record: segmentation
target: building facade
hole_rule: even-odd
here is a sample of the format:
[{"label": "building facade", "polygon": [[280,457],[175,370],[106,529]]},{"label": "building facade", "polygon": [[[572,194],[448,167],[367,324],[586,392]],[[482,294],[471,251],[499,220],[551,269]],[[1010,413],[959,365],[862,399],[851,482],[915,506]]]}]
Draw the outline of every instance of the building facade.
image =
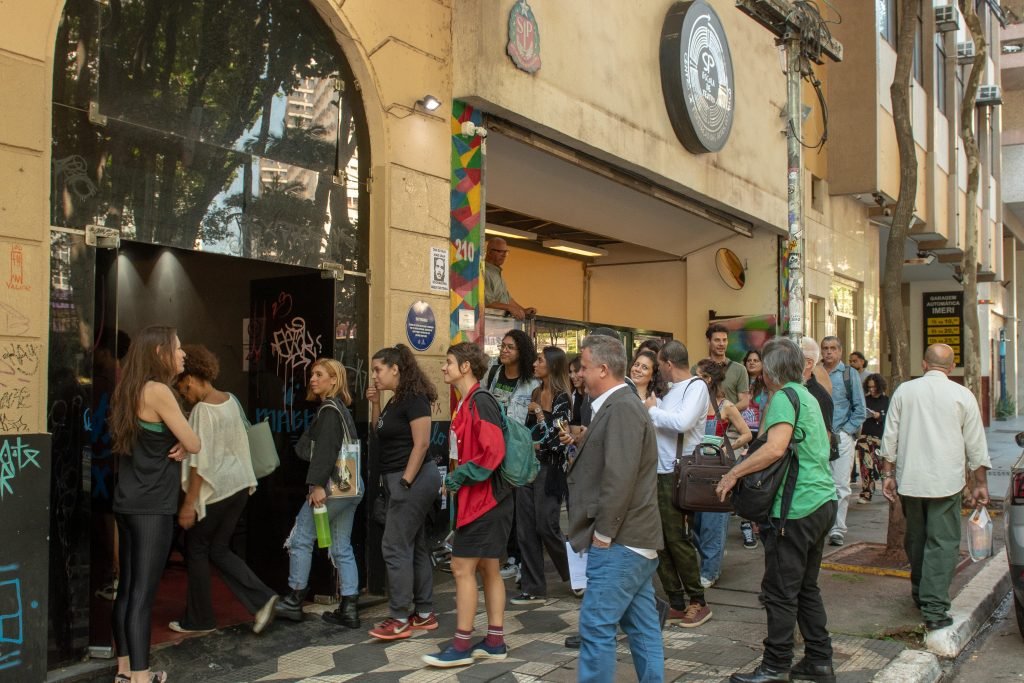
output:
[{"label": "building facade", "polygon": [[[151,0],[45,0],[26,6],[0,5],[0,89],[8,103],[0,136],[0,271],[5,403],[0,430],[6,437],[51,434],[45,491],[51,508],[22,515],[50,528],[50,542],[41,546],[49,580],[39,589],[49,649],[31,676],[109,645],[109,605],[95,596],[114,570],[108,506],[116,468],[103,420],[123,352],[134,332],[146,324],[174,324],[184,343],[204,343],[222,358],[224,387],[241,397],[252,419],[270,419],[282,452],[282,470],[264,480],[249,506],[246,551],[270,585],[283,590],[284,540],[303,485],[286,449],[309,421],[313,407],[303,399],[307,367],[317,355],[337,356],[348,368],[358,422],[365,426],[369,356],[379,347],[411,343],[438,383],[444,352],[451,339],[489,340],[480,276],[486,234],[514,235],[504,276],[517,301],[537,308],[550,342],[570,346],[568,334],[598,323],[685,341],[694,360],[705,355],[704,329],[711,320],[731,319],[755,341],[773,332],[784,293],[780,269],[788,226],[784,72],[772,34],[724,0],[695,4],[717,15],[711,67],[695,81],[730,118],[716,151],[693,152],[681,137],[665,103],[695,84],[669,84],[661,54],[673,45],[669,14],[688,10],[668,0],[629,4],[503,0],[232,2],[201,0],[170,6]],[[840,3],[844,22],[832,30],[846,48],[843,63],[817,66],[829,117],[806,86],[804,138],[812,142],[827,130],[828,143],[805,154],[808,332],[819,338],[833,333],[885,370],[878,283],[887,205],[897,193],[887,94],[894,54],[878,28],[882,3]],[[953,125],[926,113],[922,125],[919,235],[936,253],[957,243]],[[430,452],[445,460],[448,405],[437,405]],[[361,561],[370,565],[374,528],[357,533]],[[983,203],[983,226],[997,235],[1000,207]],[[1005,251],[983,251],[992,269],[1004,263]],[[931,8],[925,8],[921,35],[934,35]],[[992,157],[988,176],[998,198],[998,166]],[[951,68],[945,75],[947,105],[954,106]],[[913,320],[914,283],[907,283],[907,303]],[[924,74],[935,68],[935,56],[925,50]],[[364,577],[372,589],[381,589],[379,574]],[[447,255],[447,284],[436,276]]]}]

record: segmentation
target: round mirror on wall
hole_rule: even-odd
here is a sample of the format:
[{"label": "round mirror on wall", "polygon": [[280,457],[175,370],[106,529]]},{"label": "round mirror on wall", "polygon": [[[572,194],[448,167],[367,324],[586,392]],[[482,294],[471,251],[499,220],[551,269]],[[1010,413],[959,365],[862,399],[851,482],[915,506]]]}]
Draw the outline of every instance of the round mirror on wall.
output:
[{"label": "round mirror on wall", "polygon": [[743,264],[737,255],[731,250],[727,248],[720,248],[716,253],[715,260],[717,269],[720,276],[725,284],[732,289],[739,290],[743,288],[745,284],[745,269]]}]

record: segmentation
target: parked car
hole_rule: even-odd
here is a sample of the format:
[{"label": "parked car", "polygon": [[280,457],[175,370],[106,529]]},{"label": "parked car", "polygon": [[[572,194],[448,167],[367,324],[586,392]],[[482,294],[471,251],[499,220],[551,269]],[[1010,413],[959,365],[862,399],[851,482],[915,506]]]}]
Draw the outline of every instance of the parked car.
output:
[{"label": "parked car", "polygon": [[[1022,635],[1024,637],[1024,453],[1011,469],[1010,484],[1004,502],[1003,518],[1004,522],[1004,534],[1017,622]],[[1024,432],[1019,432],[1015,438],[1017,444],[1024,449]]]}]

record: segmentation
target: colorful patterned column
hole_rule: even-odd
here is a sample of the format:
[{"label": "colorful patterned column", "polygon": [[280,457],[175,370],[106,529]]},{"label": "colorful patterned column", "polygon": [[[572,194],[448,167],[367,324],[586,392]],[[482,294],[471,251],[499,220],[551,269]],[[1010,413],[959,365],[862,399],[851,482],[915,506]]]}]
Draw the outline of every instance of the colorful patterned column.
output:
[{"label": "colorful patterned column", "polygon": [[[450,255],[450,298],[451,308],[450,335],[452,344],[465,341],[483,343],[483,304],[482,255],[485,212],[483,174],[484,170],[484,139],[477,135],[462,135],[463,122],[471,122],[478,127],[482,125],[482,115],[464,102],[455,101],[452,110],[452,143]],[[472,324],[466,319],[472,313]]]}]

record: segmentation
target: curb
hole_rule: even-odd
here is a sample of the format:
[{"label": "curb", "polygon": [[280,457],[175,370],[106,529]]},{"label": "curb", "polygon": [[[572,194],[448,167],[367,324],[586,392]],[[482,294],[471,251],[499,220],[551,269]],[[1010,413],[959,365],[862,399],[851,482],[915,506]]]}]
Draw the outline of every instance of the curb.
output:
[{"label": "curb", "polygon": [[1005,548],[991,558],[986,566],[966,584],[952,604],[950,612],[954,622],[950,627],[927,633],[925,640],[927,651],[905,650],[872,678],[872,683],[935,683],[943,676],[938,657],[956,658],[1002,601],[1011,587]]},{"label": "curb", "polygon": [[941,657],[954,658],[963,650],[1005,597],[1011,586],[1005,548],[990,559],[986,567],[967,583],[952,603],[950,613],[954,623],[949,627],[927,633],[925,640],[925,645],[928,651]]},{"label": "curb", "polygon": [[871,683],[933,683],[941,678],[942,672],[938,659],[934,653],[916,650],[904,650],[900,655],[881,670],[871,679]]}]

